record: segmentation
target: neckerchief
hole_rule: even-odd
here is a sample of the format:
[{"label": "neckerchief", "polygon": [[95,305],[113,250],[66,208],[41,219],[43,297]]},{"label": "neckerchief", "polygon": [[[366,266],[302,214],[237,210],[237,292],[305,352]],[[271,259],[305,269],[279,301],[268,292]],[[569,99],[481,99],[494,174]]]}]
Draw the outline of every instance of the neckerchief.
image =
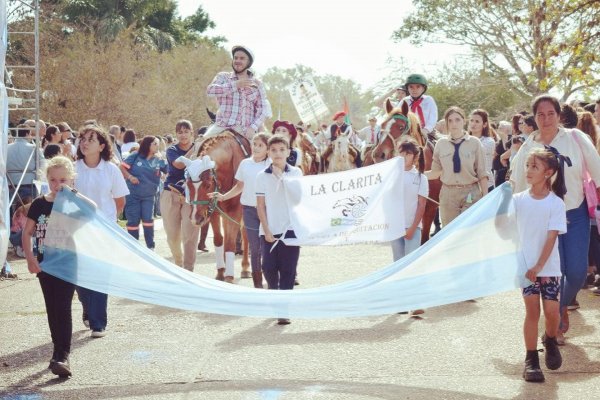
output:
[{"label": "neckerchief", "polygon": [[412,101],[410,105],[410,108],[412,112],[418,115],[420,122],[422,127],[425,127],[425,120],[423,110],[421,106],[422,100],[423,102],[423,97],[420,97],[416,100],[412,98],[411,97]]}]

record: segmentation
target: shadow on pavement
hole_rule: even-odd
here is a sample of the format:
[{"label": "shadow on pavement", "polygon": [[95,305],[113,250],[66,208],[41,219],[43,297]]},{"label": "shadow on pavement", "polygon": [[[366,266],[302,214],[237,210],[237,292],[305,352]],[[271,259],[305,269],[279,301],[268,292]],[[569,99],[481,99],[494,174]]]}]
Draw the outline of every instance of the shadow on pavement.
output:
[{"label": "shadow on pavement", "polygon": [[[245,347],[262,346],[266,343],[276,340],[278,345],[287,345],[291,344],[300,345],[315,343],[361,343],[384,342],[396,339],[400,336],[408,332],[408,326],[417,321],[397,315],[391,315],[384,320],[369,327],[357,329],[345,329],[319,330],[295,333],[286,331],[285,326],[276,325],[276,319],[268,319],[215,345],[219,350],[228,352],[237,351]],[[273,334],[279,334],[275,340]]]},{"label": "shadow on pavement", "polygon": [[[179,399],[184,392],[190,398],[201,398],[210,399],[211,392],[223,399],[225,393],[229,393],[228,397],[232,399],[249,397],[267,399],[273,399],[281,397],[290,398],[302,395],[322,398],[336,398],[361,397],[375,399],[384,399],[394,400],[402,398],[411,399],[462,399],[469,399],[490,400],[496,398],[457,391],[424,388],[392,384],[349,381],[301,380],[296,381],[284,380],[261,380],[256,379],[237,381],[198,381],[190,383],[178,382],[169,382],[158,384],[142,385],[100,386],[59,390],[54,389],[48,392],[43,392],[41,399],[48,400],[58,399],[62,400],[92,398],[116,398],[141,397],[145,395],[158,396],[165,399],[174,398]],[[33,393],[30,389],[20,393]],[[12,392],[13,396],[19,392]]]},{"label": "shadow on pavement", "polygon": [[[29,368],[36,364],[40,363],[44,364],[44,369],[21,380],[10,386],[8,390],[16,389],[24,387],[31,387],[33,383],[40,379],[45,375],[50,373],[46,366],[52,356],[53,348],[52,341],[43,345],[38,346],[19,352],[5,355],[0,357],[0,374],[10,374],[13,370],[25,369]],[[88,343],[91,339],[89,335],[89,330],[82,330],[74,333],[71,345],[71,351],[81,347]],[[52,379],[39,387],[48,386],[48,382],[59,383],[61,380],[52,375]]]}]

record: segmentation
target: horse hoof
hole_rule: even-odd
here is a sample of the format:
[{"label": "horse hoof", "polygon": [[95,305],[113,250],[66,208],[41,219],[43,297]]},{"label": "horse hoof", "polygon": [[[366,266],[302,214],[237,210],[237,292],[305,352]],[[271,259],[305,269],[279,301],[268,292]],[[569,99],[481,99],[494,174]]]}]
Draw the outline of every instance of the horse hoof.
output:
[{"label": "horse hoof", "polygon": [[252,277],[250,276],[252,276],[250,271],[245,270],[241,272],[241,279],[247,279]]},{"label": "horse hoof", "polygon": [[226,283],[230,283],[233,284],[234,282],[234,277],[232,276],[226,276],[224,279],[224,280]]},{"label": "horse hoof", "polygon": [[223,281],[225,280],[224,272],[224,268],[219,268],[217,272],[217,274],[215,278],[216,280]]}]

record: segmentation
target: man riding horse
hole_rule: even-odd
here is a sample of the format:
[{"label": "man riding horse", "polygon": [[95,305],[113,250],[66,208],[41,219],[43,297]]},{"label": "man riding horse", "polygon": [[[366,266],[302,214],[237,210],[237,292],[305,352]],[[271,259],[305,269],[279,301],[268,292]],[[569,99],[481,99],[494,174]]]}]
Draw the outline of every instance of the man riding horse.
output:
[{"label": "man riding horse", "polygon": [[[328,164],[328,160],[335,148],[335,141],[342,136],[346,137],[350,141],[351,137],[356,136],[356,134],[350,125],[345,122],[346,113],[343,111],[338,111],[333,117],[334,123],[328,128],[327,132],[330,143],[321,156],[324,163],[322,167],[324,171],[327,171],[325,164]],[[349,156],[356,167],[360,167],[361,165],[360,153],[356,147],[352,144],[348,147]]]},{"label": "man riding horse", "polygon": [[254,61],[254,57],[251,51],[245,46],[237,45],[231,49],[232,59],[232,72],[221,72],[216,75],[212,82],[207,88],[208,97],[215,98],[219,106],[216,116],[216,121],[206,132],[204,139],[215,136],[225,130],[230,129],[245,136],[249,141],[262,126],[266,118],[271,117],[272,113],[270,104],[267,98],[264,86],[260,80],[256,79],[250,69]]}]

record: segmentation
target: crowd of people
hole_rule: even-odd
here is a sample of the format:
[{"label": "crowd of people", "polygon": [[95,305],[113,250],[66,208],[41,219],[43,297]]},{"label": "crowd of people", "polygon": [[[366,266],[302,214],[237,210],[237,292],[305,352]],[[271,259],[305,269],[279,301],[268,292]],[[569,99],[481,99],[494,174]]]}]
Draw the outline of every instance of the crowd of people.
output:
[{"label": "crowd of people", "polygon": [[[356,130],[345,119],[345,112],[336,113],[331,124],[323,124],[314,132],[309,125],[280,120],[274,122],[270,134],[264,125],[272,113],[263,84],[249,71],[255,57],[245,46],[232,48],[232,71],[219,73],[206,91],[219,105],[214,125],[195,131],[190,120],[177,120],[173,135],[140,137],[135,131],[115,124],[106,130],[94,120],[85,121],[77,133],[65,122],[50,124],[26,119],[15,126],[16,137],[8,148],[7,166],[11,197],[16,196],[12,214],[11,241],[18,256],[26,257],[30,273],[37,273],[45,299],[54,350],[49,368],[58,376],[70,376],[69,358],[72,324],[70,299],[76,291],[83,306],[82,320],[95,339],[105,336],[107,327],[107,295],[64,282],[43,272],[43,239],[55,196],[63,185],[71,186],[95,203],[107,219],[117,222],[120,215],[126,222],[126,231],[139,241],[141,223],[146,247],[155,250],[154,217],[161,216],[174,264],[193,272],[198,248],[205,249],[206,229],[196,226],[190,218],[191,208],[184,194],[185,164],[181,158],[205,141],[231,129],[249,140],[251,152],[236,171],[234,187],[225,193],[212,193],[210,197],[223,202],[240,196],[244,224],[248,238],[254,288],[264,288],[263,276],[271,290],[290,290],[294,287],[301,248],[284,244],[279,238],[295,237],[280,180],[285,176],[301,176],[299,133],[305,133],[318,150],[347,135],[357,147],[378,146],[389,127],[378,125],[376,116],[370,116],[366,127]],[[525,309],[524,336],[526,351],[524,380],[543,381],[537,350],[538,322],[542,306],[546,318],[543,339],[546,367],[557,370],[562,363],[558,346],[565,343],[564,335],[569,329],[569,311],[578,307],[576,295],[587,284],[598,287],[592,291],[600,296],[600,240],[592,194],[600,195],[596,190],[584,191],[588,174],[594,182],[600,182],[599,128],[600,101],[587,105],[562,104],[549,94],[536,97],[530,111],[515,114],[511,121],[492,121],[486,111],[478,108],[468,113],[455,106],[448,108],[439,121],[436,100],[426,94],[429,84],[423,75],[413,73],[396,90],[395,105],[409,107],[423,137],[395,141],[394,156],[404,157],[404,204],[406,235],[391,242],[392,259],[397,260],[421,246],[422,220],[431,180],[441,180],[437,232],[506,180],[512,183],[519,232],[531,285],[523,289]],[[431,168],[425,171],[422,142],[434,144]],[[279,319],[277,324],[290,324],[289,319]],[[233,283],[233,276],[223,276],[223,280]],[[12,275],[5,264],[3,275]],[[409,117],[397,116],[408,124]],[[414,316],[426,311],[412,310]]]}]

